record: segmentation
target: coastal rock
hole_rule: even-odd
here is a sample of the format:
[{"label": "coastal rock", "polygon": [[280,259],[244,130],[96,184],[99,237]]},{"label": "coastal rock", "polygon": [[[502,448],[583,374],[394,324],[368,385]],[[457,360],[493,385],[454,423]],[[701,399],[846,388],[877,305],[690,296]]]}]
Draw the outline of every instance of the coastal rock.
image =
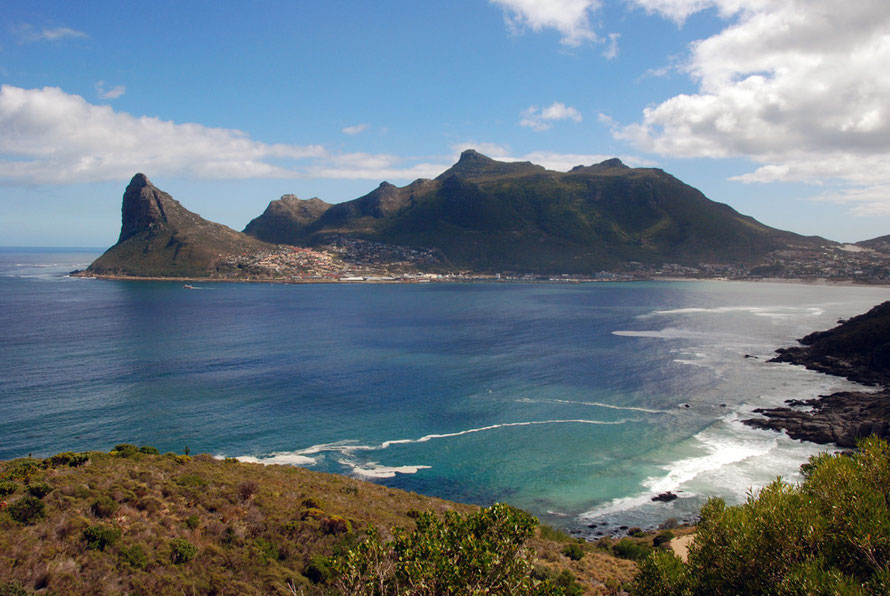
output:
[{"label": "coastal rock", "polygon": [[866,313],[850,319],[830,330],[812,333],[799,340],[802,346],[779,349],[771,362],[783,362],[801,365],[813,370],[849,379],[866,385],[883,384],[883,390],[875,392],[841,392],[809,400],[788,400],[785,407],[754,410],[765,417],[742,421],[752,427],[786,432],[790,437],[822,444],[835,444],[841,447],[855,447],[857,440],[873,434],[883,438],[890,438],[890,302],[884,302]]},{"label": "coastal rock", "polygon": [[655,502],[670,502],[677,499],[679,497],[670,491],[667,491],[652,497],[651,500]]}]

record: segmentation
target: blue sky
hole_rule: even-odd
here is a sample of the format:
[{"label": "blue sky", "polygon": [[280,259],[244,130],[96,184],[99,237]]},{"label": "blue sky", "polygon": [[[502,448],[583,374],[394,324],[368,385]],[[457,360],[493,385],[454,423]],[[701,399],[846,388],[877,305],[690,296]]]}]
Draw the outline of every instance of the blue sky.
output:
[{"label": "blue sky", "polygon": [[338,202],[362,196],[384,180],[400,185],[442,172],[470,146],[501,160],[528,160],[559,170],[618,156],[630,165],[661,167],[709,196],[775,227],[851,242],[890,233],[890,7],[884,0],[858,0],[841,9],[827,0],[488,0],[344,2],[43,2],[0,2],[0,245],[109,246],[119,234],[121,196],[130,176],[139,171],[201,216],[240,229],[283,193]]}]

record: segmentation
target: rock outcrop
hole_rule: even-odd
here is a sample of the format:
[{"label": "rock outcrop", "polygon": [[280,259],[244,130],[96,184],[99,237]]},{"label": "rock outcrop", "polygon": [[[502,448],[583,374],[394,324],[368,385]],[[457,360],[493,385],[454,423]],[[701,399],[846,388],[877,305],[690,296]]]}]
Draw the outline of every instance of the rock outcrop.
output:
[{"label": "rock outcrop", "polygon": [[743,421],[751,427],[785,431],[793,438],[824,444],[835,444],[842,447],[854,447],[859,438],[875,434],[884,438],[890,438],[890,301],[875,307],[865,314],[854,317],[830,330],[812,333],[799,340],[802,346],[779,349],[772,362],[787,362],[868,385],[879,385],[884,389],[874,392],[841,392],[809,400],[789,400],[786,407],[754,410],[765,417]]}]

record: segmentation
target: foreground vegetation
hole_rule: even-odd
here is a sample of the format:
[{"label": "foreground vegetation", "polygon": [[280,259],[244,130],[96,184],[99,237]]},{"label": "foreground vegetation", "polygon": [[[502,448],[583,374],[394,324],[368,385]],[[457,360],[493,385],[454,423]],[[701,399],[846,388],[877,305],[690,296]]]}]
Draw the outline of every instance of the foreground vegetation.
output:
[{"label": "foreground vegetation", "polygon": [[886,441],[871,437],[860,443],[858,452],[852,454],[818,455],[803,467],[804,481],[797,487],[777,480],[741,505],[728,508],[721,499],[710,499],[701,510],[701,518],[686,564],[670,552],[658,551],[643,561],[634,585],[636,594],[890,594],[890,448]]},{"label": "foreground vegetation", "polygon": [[64,453],[45,459],[24,458],[0,464],[0,594],[182,594],[325,594],[334,593],[431,594],[497,593],[592,594],[614,593],[632,579],[638,566],[542,525],[524,512],[502,505],[481,509],[300,468],[243,463],[200,455],[158,454],[154,448],[120,444],[112,452]]}]

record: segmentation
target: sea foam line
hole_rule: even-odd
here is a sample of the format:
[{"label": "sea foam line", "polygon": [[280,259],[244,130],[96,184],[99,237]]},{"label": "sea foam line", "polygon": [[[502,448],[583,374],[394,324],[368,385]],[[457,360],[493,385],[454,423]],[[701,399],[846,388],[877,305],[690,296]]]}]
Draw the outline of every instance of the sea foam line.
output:
[{"label": "sea foam line", "polygon": [[291,452],[275,452],[266,457],[247,456],[239,457],[241,461],[256,463],[290,463],[294,465],[310,465],[316,463],[316,459],[307,456],[329,452],[338,453],[345,456],[349,456],[358,451],[376,451],[386,449],[394,445],[425,443],[432,440],[450,438],[504,428],[521,427],[537,425],[560,424],[618,425],[636,421],[632,420],[606,421],[583,419],[560,419],[558,420],[528,421],[497,424],[448,433],[430,434],[414,439],[399,439],[385,441],[377,445],[366,445],[356,444],[356,440],[345,440],[329,443],[318,444],[299,450]]},{"label": "sea foam line", "polygon": [[645,413],[660,414],[668,414],[675,413],[670,411],[631,406],[620,406],[599,402],[578,401],[555,399],[537,399],[523,398],[516,401],[523,403],[550,403],[599,407],[617,410],[636,411]]},{"label": "sea foam line", "polygon": [[792,314],[800,312],[804,312],[809,316],[821,316],[824,312],[823,308],[815,307],[802,307],[777,305],[775,306],[761,307],[753,306],[726,306],[709,308],[699,307],[692,307],[673,309],[657,310],[645,316],[679,314],[687,314],[706,313],[721,314],[733,312],[748,312],[756,316],[773,317],[779,317],[786,316],[782,311]]}]

